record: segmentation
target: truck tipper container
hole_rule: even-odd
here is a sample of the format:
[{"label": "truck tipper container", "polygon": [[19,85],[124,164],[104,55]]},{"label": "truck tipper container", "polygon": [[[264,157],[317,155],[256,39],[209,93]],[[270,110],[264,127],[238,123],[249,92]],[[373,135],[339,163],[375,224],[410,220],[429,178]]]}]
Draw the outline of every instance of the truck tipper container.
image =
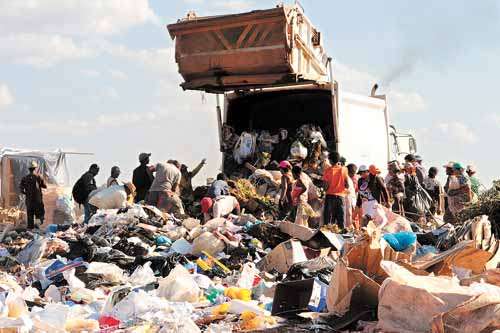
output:
[{"label": "truck tipper container", "polygon": [[[320,127],[330,151],[337,151],[349,161],[358,164],[375,164],[384,169],[388,161],[399,159],[406,154],[416,152],[416,142],[411,135],[398,133],[395,127],[390,125],[387,96],[376,94],[376,85],[367,96],[349,93],[341,89],[341,82],[337,82],[332,72],[332,64],[323,47],[322,35],[310,22],[299,5],[293,5],[239,14],[207,17],[198,17],[192,13],[188,17],[168,26],[169,33],[175,41],[175,58],[184,81],[181,85],[183,89],[198,90],[217,94],[219,134],[223,123],[233,127],[237,134],[264,129],[276,134],[282,127],[292,133],[305,124],[312,124]],[[224,95],[223,111],[219,101],[219,95]]]}]

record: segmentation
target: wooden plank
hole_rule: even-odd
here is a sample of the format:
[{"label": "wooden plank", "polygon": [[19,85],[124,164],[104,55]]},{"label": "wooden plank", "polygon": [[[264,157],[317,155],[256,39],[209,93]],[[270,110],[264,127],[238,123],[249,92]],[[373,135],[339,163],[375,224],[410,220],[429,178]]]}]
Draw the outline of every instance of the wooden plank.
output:
[{"label": "wooden plank", "polygon": [[233,49],[233,47],[226,39],[222,33],[221,30],[215,30],[214,32],[217,37],[227,50]]},{"label": "wooden plank", "polygon": [[257,25],[253,32],[250,36],[249,38],[245,44],[245,48],[247,48],[251,47],[257,36],[261,29],[261,26],[259,25]]},{"label": "wooden plank", "polygon": [[262,33],[259,39],[255,45],[256,46],[258,46],[265,42],[265,40],[271,31],[275,28],[275,24],[268,24],[264,31]]},{"label": "wooden plank", "polygon": [[235,48],[240,48],[241,46],[241,44],[247,35],[254,25],[253,24],[248,24],[240,35],[237,41]]},{"label": "wooden plank", "polygon": [[229,24],[216,25],[212,25],[204,27],[194,27],[190,29],[183,30],[173,31],[174,37],[182,35],[187,34],[210,31],[235,27],[249,25],[249,24],[258,25],[268,23],[272,23],[285,22],[284,17],[273,17],[275,18],[262,19],[258,19],[233,23]]}]

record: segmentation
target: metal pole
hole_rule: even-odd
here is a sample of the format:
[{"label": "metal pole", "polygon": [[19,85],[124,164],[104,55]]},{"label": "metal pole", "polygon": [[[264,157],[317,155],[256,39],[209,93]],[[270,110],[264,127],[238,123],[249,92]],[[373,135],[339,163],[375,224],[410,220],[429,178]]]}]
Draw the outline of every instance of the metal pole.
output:
[{"label": "metal pole", "polygon": [[334,135],[335,151],[339,152],[338,151],[339,136],[338,115],[338,96],[336,96],[335,81],[333,77],[332,59],[330,56],[327,61],[329,70],[330,82],[331,93],[332,111],[333,125],[334,131]]},{"label": "metal pole", "polygon": [[222,129],[223,124],[222,121],[222,113],[220,105],[220,99],[219,94],[216,94],[216,101],[217,107],[216,105],[217,119],[218,125],[219,139],[219,143],[220,151],[223,152],[223,141],[222,134],[223,136]]}]

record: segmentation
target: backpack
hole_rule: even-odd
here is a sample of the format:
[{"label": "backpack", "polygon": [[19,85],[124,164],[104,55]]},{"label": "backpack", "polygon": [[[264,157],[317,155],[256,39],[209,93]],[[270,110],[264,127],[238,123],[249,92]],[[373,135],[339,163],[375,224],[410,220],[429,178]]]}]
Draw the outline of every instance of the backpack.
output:
[{"label": "backpack", "polygon": [[82,204],[84,204],[87,198],[87,195],[85,185],[82,178],[80,178],[75,184],[73,187],[72,192],[73,197],[75,201],[76,202],[81,205]]}]

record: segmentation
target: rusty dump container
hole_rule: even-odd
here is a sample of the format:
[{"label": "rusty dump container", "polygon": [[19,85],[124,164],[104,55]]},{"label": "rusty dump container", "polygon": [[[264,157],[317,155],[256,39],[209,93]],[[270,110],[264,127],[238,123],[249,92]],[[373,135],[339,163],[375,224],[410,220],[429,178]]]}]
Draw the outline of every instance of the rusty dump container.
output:
[{"label": "rusty dump container", "polygon": [[197,17],[193,14],[175,24],[168,25],[169,34],[175,41],[175,58],[184,81],[181,86],[185,89],[204,90],[210,92],[218,92],[241,89],[270,86],[303,81],[325,81],[327,77],[327,56],[323,49],[320,31],[316,30],[305,16],[300,6],[282,6],[266,10],[258,10],[240,14],[206,17]]}]

